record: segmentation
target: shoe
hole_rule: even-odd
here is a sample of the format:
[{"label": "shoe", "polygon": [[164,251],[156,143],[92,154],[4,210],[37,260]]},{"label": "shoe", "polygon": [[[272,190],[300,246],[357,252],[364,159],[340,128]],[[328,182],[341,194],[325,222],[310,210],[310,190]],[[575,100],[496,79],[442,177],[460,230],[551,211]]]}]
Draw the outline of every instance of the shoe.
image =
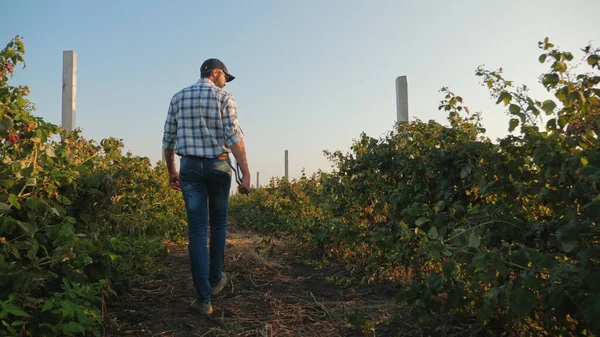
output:
[{"label": "shoe", "polygon": [[216,285],[212,286],[211,293],[212,296],[215,296],[219,294],[223,289],[226,285],[228,280],[226,275],[223,271],[222,273],[222,277],[221,279]]},{"label": "shoe", "polygon": [[190,305],[190,309],[204,315],[209,315],[213,313],[213,309],[211,304],[210,302],[206,303],[202,303],[202,302],[196,299]]}]

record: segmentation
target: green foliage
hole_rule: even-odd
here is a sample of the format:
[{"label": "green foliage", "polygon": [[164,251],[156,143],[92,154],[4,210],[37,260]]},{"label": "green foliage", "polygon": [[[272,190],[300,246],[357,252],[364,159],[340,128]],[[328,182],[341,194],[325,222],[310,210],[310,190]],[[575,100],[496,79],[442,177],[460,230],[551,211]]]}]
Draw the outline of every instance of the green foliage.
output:
[{"label": "green foliage", "polygon": [[[492,71],[479,68],[476,74],[489,89],[493,99],[507,109],[511,134],[495,142],[488,140],[480,123],[480,114],[470,112],[460,97],[443,88],[444,97],[439,108],[448,114],[449,126],[423,121],[399,123],[386,136],[376,139],[362,134],[348,152],[325,152],[336,166],[333,171],[294,181],[279,180],[249,196],[236,196],[232,199],[233,217],[247,226],[292,235],[301,242],[347,261],[349,270],[363,272],[366,281],[389,279],[406,284],[398,296],[400,302],[408,303],[417,321],[430,312],[475,317],[481,325],[495,334],[505,331],[516,334],[587,335],[599,334],[600,272],[600,192],[600,101],[599,50],[584,47],[582,63],[574,64],[574,54],[558,50],[547,39],[539,44],[543,53],[538,60],[549,65],[549,71],[541,76],[541,83],[555,99],[537,100],[529,97],[527,87],[518,87],[502,77],[502,70]],[[574,69],[591,66],[588,72],[575,74]]]},{"label": "green foliage", "polygon": [[111,138],[103,139],[100,144],[82,137],[79,130],[69,132],[32,115],[33,104],[26,98],[29,88],[9,86],[8,81],[17,65],[23,61],[24,45],[18,36],[0,52],[0,185],[0,295],[2,305],[0,335],[100,335],[105,300],[117,291],[126,291],[143,276],[153,272],[153,257],[161,251],[161,240],[180,236],[186,227],[183,203],[179,194],[168,187],[166,168],[162,162],[153,167],[148,159],[122,153],[122,140]]}]

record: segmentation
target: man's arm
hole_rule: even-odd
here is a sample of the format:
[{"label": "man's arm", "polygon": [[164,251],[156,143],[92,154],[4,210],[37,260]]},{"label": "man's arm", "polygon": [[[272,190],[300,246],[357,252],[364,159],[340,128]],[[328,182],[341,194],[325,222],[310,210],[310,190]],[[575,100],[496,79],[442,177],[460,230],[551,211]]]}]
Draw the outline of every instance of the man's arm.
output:
[{"label": "man's arm", "polygon": [[180,185],[179,175],[175,168],[174,161],[174,150],[172,149],[165,149],[167,148],[163,149],[164,153],[164,156],[169,176],[169,183],[171,187],[177,190],[181,190]]},{"label": "man's arm", "polygon": [[164,156],[168,172],[170,174],[174,172],[176,172],[174,162],[174,149],[165,149],[167,148],[163,149],[164,153]]},{"label": "man's arm", "polygon": [[241,169],[242,173],[242,183],[238,191],[243,194],[248,194],[250,190],[250,173],[246,154],[244,141],[240,139],[240,141],[232,145],[230,148],[237,162]]},{"label": "man's arm", "polygon": [[163,150],[164,158],[166,163],[169,176],[169,182],[172,188],[180,191],[179,175],[175,168],[174,161],[174,149],[176,141],[177,127],[177,121],[175,117],[176,110],[175,106],[173,102],[174,98],[173,98],[170,103],[164,127],[163,142]]},{"label": "man's arm", "polygon": [[236,160],[236,161],[240,166],[242,173],[243,176],[250,176],[250,174],[245,148],[245,144],[243,140],[241,140],[230,147],[231,150]]},{"label": "man's arm", "polygon": [[229,95],[226,99],[222,113],[222,117],[227,147],[230,149],[242,171],[242,186],[246,191],[250,191],[250,174],[243,135],[243,133],[239,125],[239,121],[237,115],[237,109],[234,97]]}]

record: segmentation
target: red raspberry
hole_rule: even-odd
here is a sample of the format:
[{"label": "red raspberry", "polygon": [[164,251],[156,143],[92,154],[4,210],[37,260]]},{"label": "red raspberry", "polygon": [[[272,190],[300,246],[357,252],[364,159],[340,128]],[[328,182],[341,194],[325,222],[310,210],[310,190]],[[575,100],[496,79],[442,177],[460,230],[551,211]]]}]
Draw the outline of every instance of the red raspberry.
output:
[{"label": "red raspberry", "polygon": [[6,137],[6,140],[12,142],[14,144],[16,144],[18,142],[19,138],[19,136],[15,135],[16,136],[8,135],[10,136]]}]

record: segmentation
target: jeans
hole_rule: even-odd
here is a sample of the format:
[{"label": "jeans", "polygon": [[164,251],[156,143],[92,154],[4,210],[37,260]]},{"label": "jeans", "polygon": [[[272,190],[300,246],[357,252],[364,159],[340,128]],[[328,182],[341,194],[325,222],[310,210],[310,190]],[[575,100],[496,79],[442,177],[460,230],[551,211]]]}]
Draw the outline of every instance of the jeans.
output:
[{"label": "jeans", "polygon": [[[180,184],[187,212],[189,239],[189,253],[192,276],[198,300],[208,304],[211,294],[211,285],[215,285],[221,280],[226,240],[227,219],[232,170],[228,163],[229,159],[223,160],[183,156],[180,162]],[[207,228],[210,223],[210,250],[207,249]]]}]

